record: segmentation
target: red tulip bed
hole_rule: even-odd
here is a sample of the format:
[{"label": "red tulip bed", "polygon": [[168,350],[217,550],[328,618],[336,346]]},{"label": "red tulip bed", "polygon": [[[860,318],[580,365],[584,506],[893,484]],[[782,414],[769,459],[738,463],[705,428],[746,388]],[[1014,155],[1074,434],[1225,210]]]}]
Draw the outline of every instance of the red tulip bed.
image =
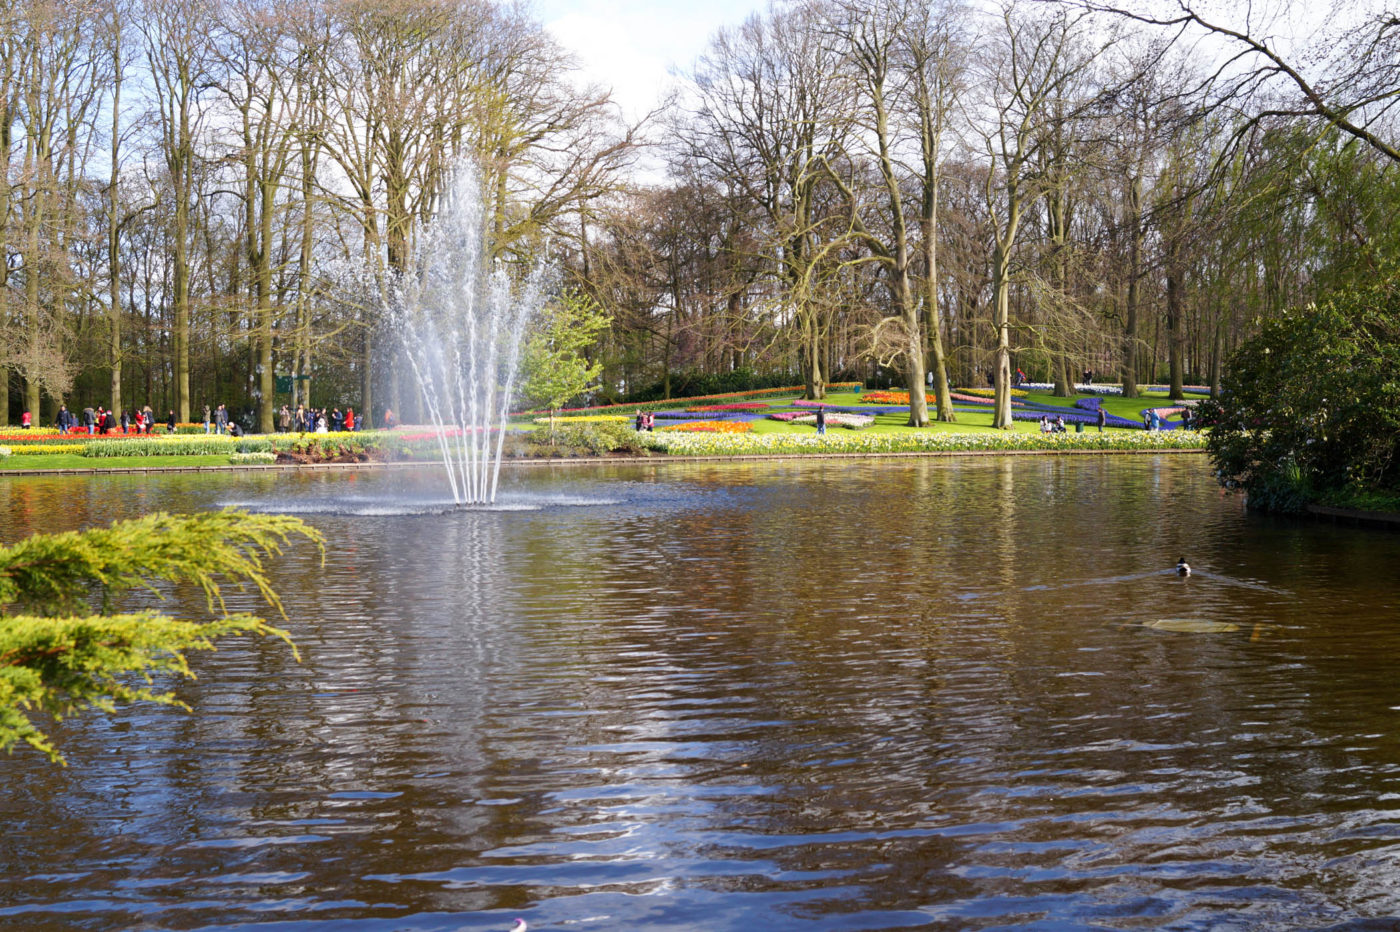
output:
[{"label": "red tulip bed", "polygon": [[752,425],[744,421],[694,421],[660,428],[661,431],[678,432],[733,433],[744,433],[752,431]]}]

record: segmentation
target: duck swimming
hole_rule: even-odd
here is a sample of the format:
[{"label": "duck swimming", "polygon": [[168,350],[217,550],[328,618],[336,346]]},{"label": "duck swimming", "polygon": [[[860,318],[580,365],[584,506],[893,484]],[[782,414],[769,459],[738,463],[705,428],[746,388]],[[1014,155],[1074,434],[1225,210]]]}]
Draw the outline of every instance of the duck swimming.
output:
[{"label": "duck swimming", "polygon": [[1191,573],[1191,569],[1184,557],[1179,558],[1176,568],[1177,574],[1183,577],[1188,577]]}]

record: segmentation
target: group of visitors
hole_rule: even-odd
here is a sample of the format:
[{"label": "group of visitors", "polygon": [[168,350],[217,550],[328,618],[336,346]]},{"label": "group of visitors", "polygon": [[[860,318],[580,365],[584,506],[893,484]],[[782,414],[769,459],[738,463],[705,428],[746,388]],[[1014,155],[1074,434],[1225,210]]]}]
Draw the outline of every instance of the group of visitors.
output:
[{"label": "group of visitors", "polygon": [[[86,407],[80,412],[70,411],[65,405],[61,405],[55,421],[55,426],[60,434],[84,432],[90,435],[123,433],[150,434],[156,422],[153,411],[149,405],[128,412],[124,410],[119,413],[100,406],[96,408]],[[176,424],[174,411],[169,411],[165,421],[168,430],[174,432]],[[25,411],[21,419],[22,429],[30,429],[32,422],[31,412]]]},{"label": "group of visitors", "polygon": [[[1165,429],[1165,419],[1156,409],[1149,409],[1143,412],[1144,420],[1144,429],[1150,431],[1159,431]],[[1197,426],[1197,419],[1192,407],[1184,407],[1181,413],[1182,430],[1194,430]]]},{"label": "group of visitors", "polygon": [[205,433],[228,434],[235,436],[242,436],[242,428],[235,422],[231,421],[226,405],[221,403],[211,410],[208,404],[203,406],[203,418]]},{"label": "group of visitors", "polygon": [[363,419],[357,417],[353,409],[349,407],[343,413],[336,405],[328,411],[325,407],[318,409],[298,404],[294,411],[286,404],[281,407],[278,419],[279,432],[320,433],[363,430]]},{"label": "group of visitors", "polygon": [[644,412],[638,409],[635,416],[634,426],[636,431],[654,431],[655,417],[653,413],[649,412]]},{"label": "group of visitors", "polygon": [[[175,433],[177,425],[175,412],[171,410],[158,422],[150,405],[119,412],[99,406],[72,411],[61,404],[55,420],[55,428],[62,434],[85,432],[90,435],[109,434],[150,434],[157,423],[163,423],[168,432]],[[316,409],[305,405],[297,405],[295,411],[283,404],[278,419],[278,429],[283,432],[306,432],[353,431],[367,429],[363,419],[350,406],[343,412],[337,407]],[[241,436],[245,432],[224,403],[213,407],[205,404],[202,411],[205,433]],[[33,426],[34,420],[30,410],[22,411],[20,426],[27,431]],[[397,419],[391,410],[385,410],[386,427],[397,425]]]},{"label": "group of visitors", "polygon": [[1063,416],[1057,415],[1052,421],[1048,415],[1042,415],[1039,422],[1039,429],[1042,434],[1057,433],[1062,433],[1066,432],[1066,425]]}]

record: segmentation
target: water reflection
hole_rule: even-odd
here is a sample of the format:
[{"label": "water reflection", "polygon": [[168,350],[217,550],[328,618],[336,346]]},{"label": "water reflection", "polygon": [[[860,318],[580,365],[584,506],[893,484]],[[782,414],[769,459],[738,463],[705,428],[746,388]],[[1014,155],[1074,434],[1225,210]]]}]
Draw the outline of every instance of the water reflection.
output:
[{"label": "water reflection", "polygon": [[[332,541],[327,563],[295,550],[275,570],[306,663],[269,643],[235,643],[200,662],[201,679],[181,689],[200,715],[144,709],[58,728],[69,770],[11,757],[0,797],[0,924],[29,929],[217,928],[269,922],[282,929],[505,929],[518,914],[535,928],[804,929],[1043,927],[1299,928],[1398,913],[1394,860],[1400,848],[1400,754],[1393,739],[1399,536],[1250,517],[1215,491],[1199,459],[1124,460],[1043,459],[670,466],[518,472],[501,498],[513,509],[446,514],[433,503],[432,477],[401,474],[221,477],[14,480],[5,486],[4,539],[162,508],[187,511],[233,502],[297,509]],[[1239,630],[1181,631],[1150,625],[1166,619],[1203,619]],[[1197,571],[1187,580],[1169,571],[1182,552]]]}]

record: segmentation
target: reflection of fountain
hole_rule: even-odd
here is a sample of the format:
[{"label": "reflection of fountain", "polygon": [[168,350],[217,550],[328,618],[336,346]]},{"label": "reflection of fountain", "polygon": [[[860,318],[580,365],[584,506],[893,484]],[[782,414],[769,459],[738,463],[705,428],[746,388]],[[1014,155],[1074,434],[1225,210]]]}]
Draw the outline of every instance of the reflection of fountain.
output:
[{"label": "reflection of fountain", "polygon": [[483,243],[482,207],[475,171],[461,166],[442,195],[434,219],[424,231],[413,271],[402,278],[390,299],[405,352],[422,391],[426,415],[432,423],[456,504],[490,503],[495,498],[511,392],[519,361],[523,329],[543,299],[543,269],[536,268],[516,293],[509,275],[503,269],[490,269]]}]

